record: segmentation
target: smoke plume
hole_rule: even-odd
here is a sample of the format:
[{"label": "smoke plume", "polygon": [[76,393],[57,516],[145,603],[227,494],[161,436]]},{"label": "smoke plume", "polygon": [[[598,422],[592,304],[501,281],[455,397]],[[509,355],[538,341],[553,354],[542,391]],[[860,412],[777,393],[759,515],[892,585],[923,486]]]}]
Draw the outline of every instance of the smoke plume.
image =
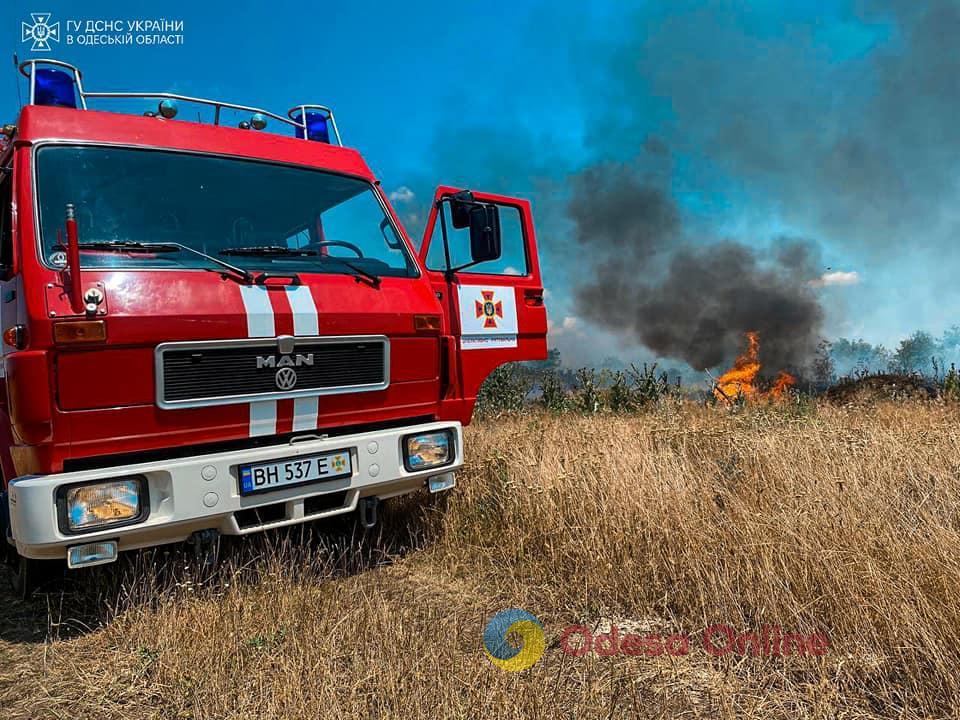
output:
[{"label": "smoke plume", "polygon": [[[576,293],[577,313],[593,323],[644,344],[658,355],[682,359],[698,370],[726,363],[744,346],[744,332],[758,330],[764,369],[799,368],[811,357],[824,326],[823,288],[857,282],[856,272],[826,273],[814,241],[779,238],[765,247],[754,241],[709,237],[687,220],[685,207],[672,196],[676,175],[663,179],[651,171],[668,155],[709,168],[700,191],[724,193],[732,186],[748,198],[752,212],[774,216],[849,257],[888,264],[910,247],[922,251],[938,248],[949,258],[958,228],[956,158],[960,142],[954,119],[960,114],[960,55],[954,47],[960,32],[960,6],[952,0],[915,3],[904,0],[866,0],[832,18],[837,35],[827,35],[819,18],[795,15],[779,4],[772,10],[726,2],[677,2],[664,14],[640,13],[631,39],[616,55],[596,94],[621,100],[597,120],[596,153],[605,158],[634,158],[624,165],[602,160],[573,176],[567,210],[584,263]],[[654,127],[658,139],[644,141]]]},{"label": "smoke plume", "polygon": [[621,167],[592,167],[575,177],[568,212],[574,222],[581,256],[596,259],[591,279],[578,287],[576,297],[580,314],[597,325],[632,336],[660,356],[682,359],[697,370],[716,367],[743,349],[745,332],[753,330],[760,333],[763,361],[774,371],[796,365],[814,350],[824,314],[808,282],[816,276],[817,250],[811,242],[783,237],[762,252],[730,240],[698,246],[684,242],[679,210],[670,195],[652,185],[644,183]]},{"label": "smoke plume", "polygon": [[[744,332],[759,331],[762,363],[768,372],[803,368],[821,335],[853,333],[891,345],[921,324],[935,331],[956,323],[960,258],[954,247],[960,232],[960,132],[955,125],[960,113],[960,4],[955,0],[844,0],[838,3],[745,3],[728,0],[673,0],[616,9],[616,24],[603,20],[591,31],[578,7],[565,16],[562,4],[537,6],[526,39],[539,48],[528,73],[510,79],[510,91],[501,93],[531,111],[509,113],[509,102],[493,124],[478,94],[468,93],[472,112],[457,106],[425,154],[411,153],[413,179],[405,179],[417,199],[405,204],[404,220],[421,227],[435,181],[530,198],[534,203],[543,276],[556,329],[564,316],[583,320],[550,338],[573,362],[599,362],[604,355],[633,352],[640,343],[659,356],[685,360],[697,368],[725,365],[745,346]],[[557,24],[565,29],[564,58],[556,53]],[[815,240],[776,238],[782,232]],[[563,118],[559,130],[546,118]]]}]

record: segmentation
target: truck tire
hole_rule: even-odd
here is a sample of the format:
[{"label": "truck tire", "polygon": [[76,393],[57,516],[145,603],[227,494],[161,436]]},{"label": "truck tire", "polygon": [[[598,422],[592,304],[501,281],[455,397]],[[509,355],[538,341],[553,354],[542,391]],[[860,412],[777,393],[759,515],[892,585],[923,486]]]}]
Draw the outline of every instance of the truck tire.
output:
[{"label": "truck tire", "polygon": [[[11,588],[19,600],[27,600],[39,589],[52,585],[58,578],[62,578],[64,565],[61,561],[47,560],[38,560],[22,557],[16,550],[15,546],[8,541],[10,529],[7,491],[2,491],[0,495],[0,552],[0,562],[7,564]],[[2,485],[2,477],[0,477],[0,485]]]},{"label": "truck tire", "polygon": [[4,490],[0,495],[0,561],[8,570],[10,583],[16,595],[20,597],[24,579],[29,576],[27,570],[20,567],[20,560],[22,559],[9,539],[10,533],[8,518],[7,494]]},{"label": "truck tire", "polygon": [[17,555],[15,560],[10,569],[10,582],[15,595],[19,599],[23,601],[29,600],[36,591],[52,585],[62,576],[63,565],[59,561],[30,559]]}]

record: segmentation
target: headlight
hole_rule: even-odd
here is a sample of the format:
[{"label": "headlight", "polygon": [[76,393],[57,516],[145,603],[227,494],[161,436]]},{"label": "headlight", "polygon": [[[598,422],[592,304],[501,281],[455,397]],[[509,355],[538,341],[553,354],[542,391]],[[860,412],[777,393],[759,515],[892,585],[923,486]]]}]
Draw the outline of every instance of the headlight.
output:
[{"label": "headlight", "polygon": [[452,430],[446,429],[440,431],[430,432],[407,436],[403,439],[404,451],[404,463],[407,471],[418,471],[442,466],[451,463],[454,457],[454,445]]},{"label": "headlight", "polygon": [[112,481],[67,487],[61,491],[61,521],[62,529],[69,533],[91,531],[134,522],[142,518],[147,507],[143,499],[145,492],[145,481],[141,476]]}]

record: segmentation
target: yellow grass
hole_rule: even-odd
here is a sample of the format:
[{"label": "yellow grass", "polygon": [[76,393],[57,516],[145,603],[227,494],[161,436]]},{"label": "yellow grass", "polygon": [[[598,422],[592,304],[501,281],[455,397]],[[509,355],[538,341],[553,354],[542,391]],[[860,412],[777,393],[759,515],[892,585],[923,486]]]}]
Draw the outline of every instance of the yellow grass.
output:
[{"label": "yellow grass", "polygon": [[[107,579],[89,580],[80,597],[52,595],[24,606],[0,595],[0,717],[13,718],[543,717],[902,717],[951,715],[960,704],[960,413],[951,405],[887,405],[864,408],[754,408],[738,413],[723,408],[673,407],[639,417],[538,416],[484,421],[467,431],[469,465],[447,497],[397,503],[379,535],[347,539],[335,532],[304,543],[272,536],[234,551],[226,569],[203,588],[182,579],[173,589],[142,569],[120,598]],[[694,641],[688,655],[651,657],[569,657],[556,642],[564,626],[577,623],[692,635],[719,621],[745,631],[773,625],[801,633],[824,631],[832,643],[825,657],[711,657]],[[542,620],[549,646],[542,660],[523,673],[502,672],[484,657],[480,635],[489,617],[505,607],[522,607]],[[94,622],[78,608],[93,603],[100,626],[84,628],[70,618]]]}]

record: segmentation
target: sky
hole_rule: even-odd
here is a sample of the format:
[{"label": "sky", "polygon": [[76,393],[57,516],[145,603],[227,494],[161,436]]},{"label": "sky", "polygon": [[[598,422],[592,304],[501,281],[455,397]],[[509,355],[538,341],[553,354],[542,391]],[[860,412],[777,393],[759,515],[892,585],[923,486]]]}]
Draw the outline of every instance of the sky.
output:
[{"label": "sky", "polygon": [[[87,90],[154,90],[204,96],[281,111],[304,101],[333,106],[345,144],[358,148],[392,195],[409,233],[419,243],[426,206],[436,185],[447,184],[528,198],[533,202],[551,325],[550,345],[559,347],[566,365],[597,363],[607,356],[640,361],[657,357],[703,370],[729,361],[747,330],[758,329],[774,364],[802,366],[820,338],[861,338],[890,347],[918,328],[938,334],[955,323],[960,303],[956,158],[960,136],[954,125],[960,105],[960,8],[949,0],[914,3],[901,0],[706,2],[427,2],[345,4],[176,2],[14,2],[0,6],[0,118],[12,122],[19,105],[12,57],[56,57],[81,67]],[[182,45],[67,45],[67,21],[182,20]],[[61,23],[61,38],[48,53],[32,52],[32,41],[22,42],[20,25],[38,11]]]}]

